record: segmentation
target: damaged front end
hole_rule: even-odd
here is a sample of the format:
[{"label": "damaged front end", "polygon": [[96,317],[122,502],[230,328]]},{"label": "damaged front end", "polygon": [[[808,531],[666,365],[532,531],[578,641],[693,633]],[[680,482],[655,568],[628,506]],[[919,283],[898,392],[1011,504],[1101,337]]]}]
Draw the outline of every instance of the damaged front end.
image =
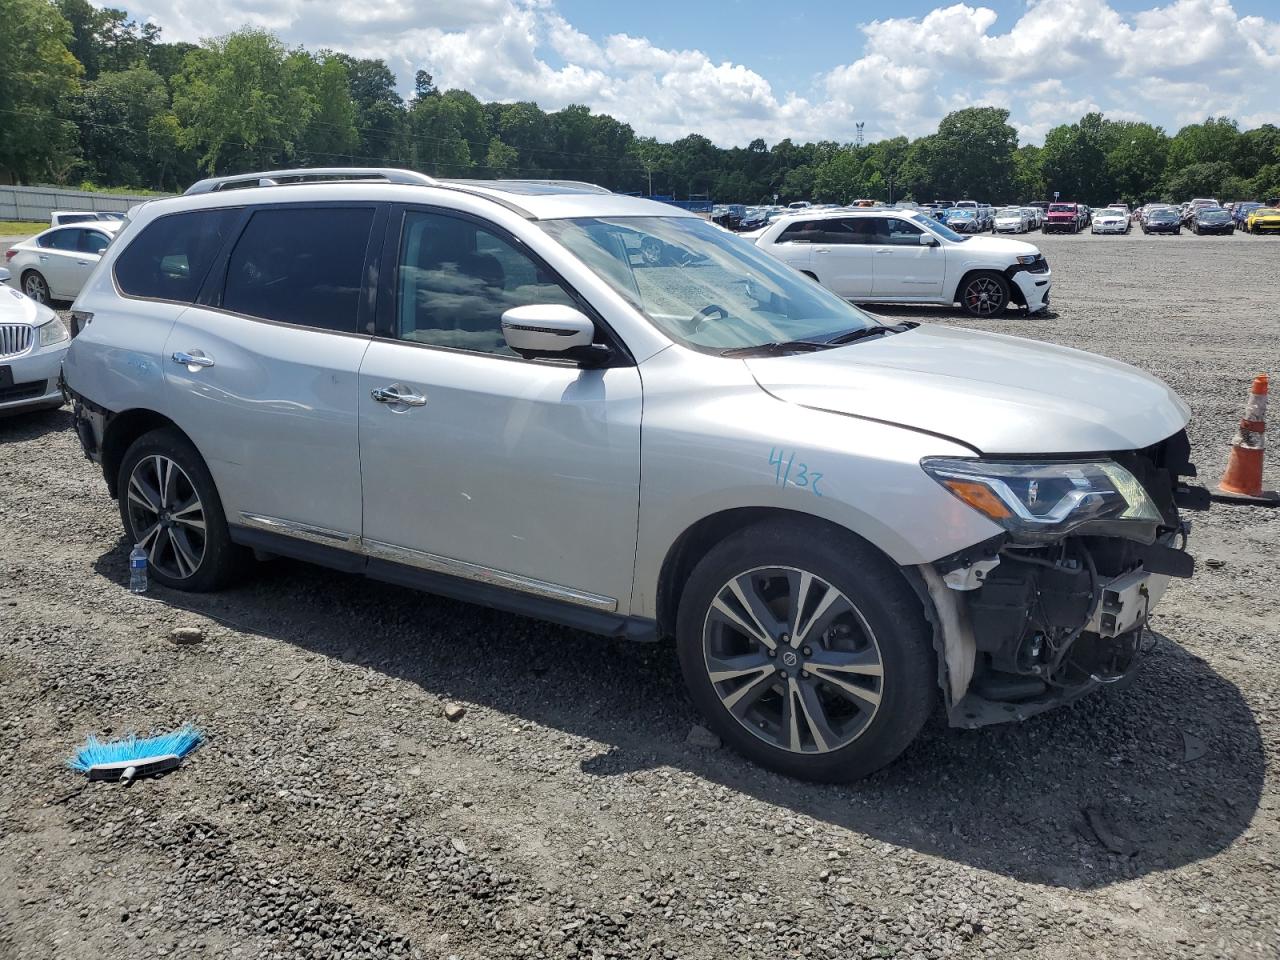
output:
[{"label": "damaged front end", "polygon": [[1032,716],[1104,685],[1129,680],[1140,666],[1146,620],[1172,577],[1191,577],[1194,565],[1185,548],[1189,525],[1181,519],[1180,509],[1207,509],[1208,492],[1183,482],[1194,475],[1185,430],[1145,450],[1087,458],[1053,459],[931,459],[921,466],[954,495],[1004,528],[1004,532],[988,541],[918,569],[932,603],[949,717],[951,725],[973,727]]}]

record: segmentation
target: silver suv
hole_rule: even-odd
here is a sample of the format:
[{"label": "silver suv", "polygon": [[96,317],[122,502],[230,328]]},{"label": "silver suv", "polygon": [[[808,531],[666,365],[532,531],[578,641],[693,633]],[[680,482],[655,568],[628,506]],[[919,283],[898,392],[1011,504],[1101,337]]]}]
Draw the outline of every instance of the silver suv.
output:
[{"label": "silver suv", "polygon": [[1029,716],[1135,672],[1146,618],[1171,578],[1191,573],[1178,506],[1203,506],[1188,477],[1187,408],[1164,384],[1123,364],[1056,346],[911,322],[885,325],[750,244],[678,208],[574,183],[440,181],[403,170],[282,171],[198,182],[184,195],[137,208],[74,304],[78,330],[63,368],[82,442],[118,502],[128,541],[145,547],[155,581],[180,590],[211,590],[250,570],[256,548],[616,637],[674,638],[690,694],[716,733],[757,762],[800,778],[853,779],[888,763],[910,743],[941,696],[952,724],[971,726]]}]

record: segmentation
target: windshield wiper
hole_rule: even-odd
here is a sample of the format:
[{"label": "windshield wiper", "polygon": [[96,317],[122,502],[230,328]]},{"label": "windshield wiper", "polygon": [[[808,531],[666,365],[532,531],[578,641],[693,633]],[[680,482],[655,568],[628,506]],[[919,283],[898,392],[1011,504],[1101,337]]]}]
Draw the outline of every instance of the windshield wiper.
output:
[{"label": "windshield wiper", "polygon": [[810,352],[829,348],[832,344],[827,342],[799,340],[771,342],[722,350],[719,355],[723,357],[744,357],[758,354],[782,353],[796,351],[806,351]]},{"label": "windshield wiper", "polygon": [[827,344],[834,346],[849,344],[862,339],[880,335],[886,335],[890,333],[901,333],[911,328],[905,324],[885,325],[856,329],[836,336],[826,341]]}]

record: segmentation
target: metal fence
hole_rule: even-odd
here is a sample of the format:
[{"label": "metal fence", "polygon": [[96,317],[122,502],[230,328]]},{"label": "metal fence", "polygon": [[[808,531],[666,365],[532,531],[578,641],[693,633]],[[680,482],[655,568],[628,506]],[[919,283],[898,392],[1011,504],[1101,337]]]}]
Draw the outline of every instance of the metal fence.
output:
[{"label": "metal fence", "polygon": [[135,204],[154,198],[158,195],[146,195],[123,193],[103,193],[52,187],[33,187],[0,185],[0,220],[33,221],[49,223],[52,211],[125,212]]}]

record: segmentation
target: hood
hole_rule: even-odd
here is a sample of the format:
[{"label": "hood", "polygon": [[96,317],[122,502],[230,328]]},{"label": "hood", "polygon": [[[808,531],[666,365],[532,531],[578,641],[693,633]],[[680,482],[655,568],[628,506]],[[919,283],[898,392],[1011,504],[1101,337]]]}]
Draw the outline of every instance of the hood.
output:
[{"label": "hood", "polygon": [[966,239],[960,248],[970,255],[984,254],[1008,257],[1039,255],[1040,251],[1034,244],[1024,241],[1001,237],[977,235]]},{"label": "hood", "polygon": [[958,440],[983,454],[1062,454],[1107,452],[1146,448],[1185,427],[1190,410],[1164,383],[1126,364],[1080,351],[1024,339],[964,329],[928,326],[828,350],[782,357],[751,358],[745,361],[760,386],[777,399],[817,409],[890,423]]},{"label": "hood", "polygon": [[15,289],[4,284],[0,284],[0,324],[12,324],[16,323],[38,325],[43,323],[56,316],[55,311],[34,301]]}]

